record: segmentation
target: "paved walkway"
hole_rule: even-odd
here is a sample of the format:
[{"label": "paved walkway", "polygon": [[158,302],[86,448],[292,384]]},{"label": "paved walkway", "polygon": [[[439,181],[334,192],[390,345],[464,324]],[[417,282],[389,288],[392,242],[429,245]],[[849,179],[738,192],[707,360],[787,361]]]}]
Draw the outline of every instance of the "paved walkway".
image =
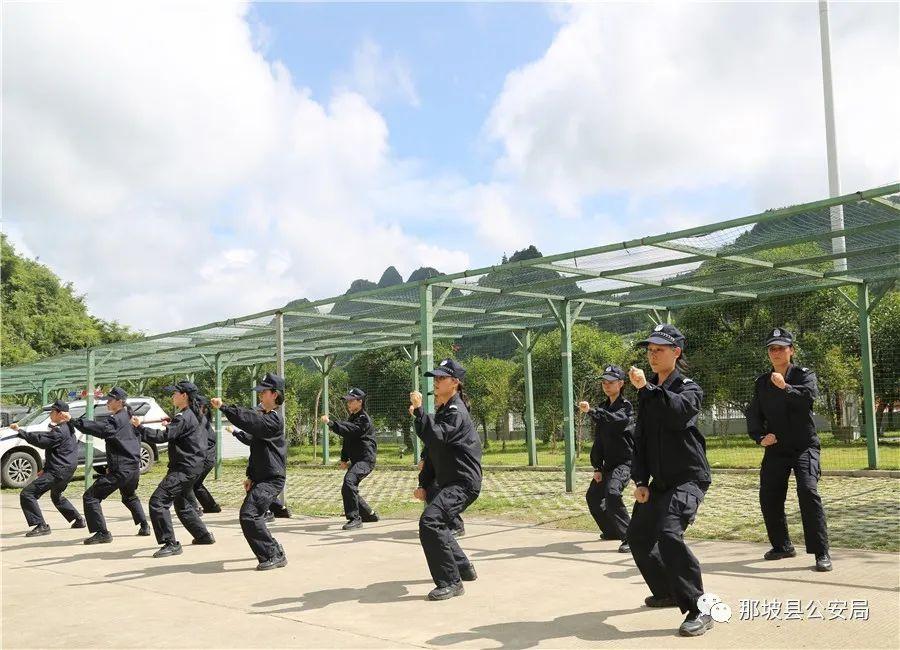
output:
[{"label": "paved walkway", "polygon": [[[110,500],[106,509],[115,539],[111,545],[87,547],[80,544],[85,532],[67,529],[46,498],[45,512],[54,531],[50,537],[27,539],[16,493],[3,492],[0,504],[2,519],[2,648],[87,647],[119,648],[260,647],[358,648],[405,647],[480,648],[576,647],[835,647],[898,647],[898,586],[900,559],[896,554],[839,550],[834,554],[835,572],[824,574],[813,572],[809,555],[770,564],[760,559],[765,546],[741,542],[695,541],[691,545],[703,564],[706,587],[730,605],[735,615],[700,639],[682,639],[674,633],[682,618],[677,610],[648,610],[640,605],[647,592],[630,557],[616,553],[616,542],[600,542],[595,534],[471,520],[461,544],[476,564],[480,580],[467,585],[466,596],[437,604],[423,600],[431,586],[413,520],[386,520],[350,533],[339,531],[341,520],[305,518],[277,521],[273,526],[290,559],[288,568],[257,573],[233,510],[206,517],[219,542],[214,546],[186,547],[183,555],[155,561],[153,538],[138,538],[122,504]],[[803,620],[785,620],[785,613],[767,609],[771,619],[740,620],[741,599],[801,601]],[[868,620],[850,620],[852,601],[867,601]],[[191,541],[176,524],[182,543]]]}]

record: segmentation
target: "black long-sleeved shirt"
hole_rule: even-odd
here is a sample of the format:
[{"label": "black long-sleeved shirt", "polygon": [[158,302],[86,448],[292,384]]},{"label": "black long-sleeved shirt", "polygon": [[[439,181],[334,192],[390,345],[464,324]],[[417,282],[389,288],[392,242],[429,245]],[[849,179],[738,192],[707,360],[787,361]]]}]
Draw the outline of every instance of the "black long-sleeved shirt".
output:
[{"label": "black long-sleeved shirt", "polygon": [[375,428],[370,417],[366,412],[362,410],[349,416],[347,420],[341,421],[331,420],[328,425],[331,430],[342,438],[341,461],[376,463],[377,444]]},{"label": "black long-sleeved shirt", "polygon": [[481,463],[482,453],[481,442],[473,425],[468,410],[457,393],[437,409],[435,414],[426,414],[421,407],[414,411],[416,435],[424,442],[430,460],[434,468],[437,484],[442,487],[452,484],[461,484],[480,492],[482,477]]},{"label": "black long-sleeved shirt", "polygon": [[612,404],[607,398],[603,406],[595,407],[588,412],[594,423],[594,441],[590,454],[592,466],[598,471],[602,471],[623,464],[631,465],[634,452],[634,425],[633,409],[631,403],[620,394]]},{"label": "black long-sleeved shirt", "polygon": [[86,420],[83,416],[70,422],[73,426],[84,433],[100,438],[105,440],[107,469],[108,473],[123,472],[129,472],[140,469],[140,455],[141,441],[132,424],[127,408],[123,408],[116,413],[100,420]]},{"label": "black long-sleeved shirt", "polygon": [[221,410],[231,423],[242,430],[233,433],[238,440],[250,446],[250,454],[246,474],[253,482],[286,477],[286,463],[287,447],[282,418],[278,410],[265,412],[261,409],[254,410],[232,405],[222,405]]},{"label": "black long-sleeved shirt", "polygon": [[783,390],[775,386],[771,381],[772,370],[761,375],[755,379],[753,396],[746,413],[748,435],[758,443],[768,433],[774,434],[777,440],[776,444],[769,446],[766,450],[793,452],[820,445],[813,418],[813,403],[818,394],[817,379],[815,373],[807,368],[803,368],[790,364],[784,376],[786,386]]},{"label": "black long-sleeved shirt", "polygon": [[194,412],[189,409],[184,409],[175,415],[173,419],[165,429],[159,430],[141,425],[136,428],[142,440],[158,444],[168,442],[168,470],[183,472],[189,475],[196,475],[201,472],[206,454],[206,443],[207,433],[202,427]]},{"label": "black long-sleeved shirt", "polygon": [[699,385],[674,370],[661,385],[657,385],[658,378],[656,374],[651,375],[645,387],[640,389],[635,432],[635,452],[631,475],[637,486],[647,486],[652,476],[654,484],[664,488],[670,488],[688,481],[711,482],[711,475],[705,451],[705,439],[696,425],[702,404],[703,392]]},{"label": "black long-sleeved shirt", "polygon": [[69,480],[74,473],[78,464],[78,441],[74,434],[74,429],[69,422],[63,422],[57,425],[51,424],[48,431],[36,431],[32,432],[21,430],[17,432],[19,436],[30,444],[45,450],[45,458],[42,472],[51,474],[61,480]]}]

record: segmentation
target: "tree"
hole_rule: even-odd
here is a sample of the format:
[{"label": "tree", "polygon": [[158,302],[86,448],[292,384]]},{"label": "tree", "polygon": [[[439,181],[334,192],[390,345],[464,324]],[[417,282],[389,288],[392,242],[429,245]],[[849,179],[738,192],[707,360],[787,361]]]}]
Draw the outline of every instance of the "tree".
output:
[{"label": "tree", "polygon": [[[508,360],[479,357],[472,357],[467,363],[466,389],[471,401],[471,411],[476,421],[480,422],[484,433],[484,447],[488,448],[489,444],[487,424],[491,423],[499,439],[502,419],[510,413],[510,401],[512,380],[517,368],[515,363]],[[506,447],[506,436],[502,436],[502,444],[504,451]]]},{"label": "tree", "polygon": [[95,318],[88,313],[83,296],[77,295],[72,283],[64,283],[44,264],[19,256],[3,234],[0,238],[0,309],[3,315],[0,337],[0,365],[10,365],[29,362],[68,351],[137,338],[139,334],[120,324]]}]

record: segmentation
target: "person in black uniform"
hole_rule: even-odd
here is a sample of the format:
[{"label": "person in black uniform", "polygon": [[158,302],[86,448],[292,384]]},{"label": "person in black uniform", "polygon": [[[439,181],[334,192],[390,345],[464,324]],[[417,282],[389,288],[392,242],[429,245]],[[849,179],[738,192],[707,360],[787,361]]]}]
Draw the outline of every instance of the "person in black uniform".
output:
[{"label": "person in black uniform", "polygon": [[[427,452],[427,447],[423,446],[418,465],[419,472],[418,479],[418,486],[414,491],[413,495],[415,499],[430,504],[439,491],[436,481],[435,471]],[[465,526],[461,517],[458,513],[450,525],[452,535],[457,538],[465,536]]]},{"label": "person in black uniform", "polygon": [[589,414],[594,423],[594,441],[590,454],[594,475],[586,494],[586,500],[590,511],[601,532],[601,539],[621,541],[618,551],[622,553],[631,552],[626,537],[630,518],[622,500],[622,492],[631,479],[631,469],[634,446],[634,422],[632,405],[622,394],[626,373],[619,366],[611,365],[605,368],[601,377],[603,390],[607,397],[603,405],[591,409],[587,401],[579,402],[579,411]]},{"label": "person in black uniform", "polygon": [[772,549],[763,556],[769,561],[795,556],[796,552],[790,540],[784,508],[790,473],[794,472],[804,534],[806,552],[815,555],[817,571],[832,571],[826,520],[817,485],[821,473],[819,440],[813,419],[813,402],[818,395],[816,374],[809,369],[793,365],[794,341],[791,332],[779,327],[772,330],[766,342],[772,369],[756,378],[753,395],[746,414],[749,437],[765,448],[761,465],[759,498],[762,512]]},{"label": "person in black uniform", "polygon": [[377,522],[379,517],[359,493],[359,483],[373,471],[376,461],[376,451],[377,447],[374,425],[365,410],[366,393],[358,388],[352,388],[343,397],[349,413],[348,419],[344,421],[333,421],[326,414],[320,418],[331,430],[342,438],[340,461],[341,468],[347,470],[343,480],[342,489],[343,507],[347,521],[342,528],[348,530],[361,527],[364,522]]},{"label": "person in black uniform", "polygon": [[683,375],[685,338],[675,326],[662,323],[640,345],[647,347],[647,357],[653,373],[647,379],[643,371],[635,367],[630,368],[629,379],[639,394],[632,476],[636,485],[632,519],[626,534],[635,562],[652,593],[644,602],[649,607],[678,607],[687,615],[678,632],[685,636],[699,636],[713,627],[712,617],[699,611],[697,601],[704,592],[699,562],[686,545],[683,537],[686,529],[694,520],[712,479],[705,451],[705,439],[696,426],[704,394],[699,385]]},{"label": "person in black uniform", "polygon": [[203,523],[199,512],[187,498],[203,470],[207,446],[207,432],[200,422],[202,417],[197,400],[198,388],[190,381],[182,381],[162,389],[172,394],[172,403],[178,411],[165,429],[159,430],[142,426],[139,419],[134,416],[132,423],[143,440],[155,444],[168,443],[168,471],[151,496],[149,504],[151,521],[157,542],[163,546],[152,557],[159,558],[182,554],[181,544],[177,541],[171,519],[170,508],[174,505],[179,520],[193,537],[192,544],[208,545],[215,543],[214,538]]},{"label": "person in black uniform", "polygon": [[243,533],[259,562],[256,570],[267,570],[286,566],[287,560],[283,547],[273,538],[266,525],[265,514],[285,486],[287,447],[283,420],[277,408],[284,402],[285,383],[283,378],[273,373],[267,373],[254,390],[259,393],[260,408],[256,410],[230,405],[223,405],[221,398],[216,397],[211,400],[211,407],[218,408],[239,430],[234,431],[235,437],[251,447],[245,482],[246,496],[240,510],[240,522]]},{"label": "person in black uniform", "polygon": [[431,574],[436,586],[428,595],[428,600],[443,600],[464,594],[463,581],[474,581],[477,577],[476,571],[450,531],[454,521],[479,496],[482,480],[481,458],[482,452],[481,441],[472,423],[463,391],[465,369],[452,359],[443,359],[437,368],[424,374],[434,378],[435,414],[426,414],[422,407],[422,394],[416,390],[410,394],[410,411],[414,418],[416,434],[425,444],[429,460],[434,468],[437,490],[432,501],[425,508],[419,522],[419,536]]},{"label": "person in black uniform", "polygon": [[195,399],[199,408],[201,428],[206,432],[206,451],[202,470],[190,493],[185,496],[200,513],[221,513],[221,507],[203,483],[206,478],[215,466],[216,458],[217,434],[213,426],[211,414],[209,408],[209,400],[205,395],[197,394]]},{"label": "person in black uniform", "polygon": [[[102,501],[118,489],[122,497],[122,502],[131,512],[134,523],[140,525],[138,536],[150,536],[150,528],[136,492],[140,476],[140,440],[131,422],[132,412],[126,401],[128,395],[121,387],[113,387],[105,397],[110,416],[98,421],[87,420],[82,417],[70,421],[73,426],[84,433],[103,439],[106,446],[106,473],[98,478],[83,495],[84,512],[89,532],[94,534],[85,540],[85,544],[108,543],[112,541],[112,535],[107,528],[101,505]],[[62,415],[69,420],[69,413]]]},{"label": "person in black uniform", "polygon": [[75,507],[62,495],[72,477],[78,464],[78,442],[71,424],[61,414],[69,412],[69,406],[65,401],[56,400],[49,408],[50,427],[48,431],[35,432],[21,431],[16,423],[10,425],[20,438],[37,447],[45,449],[45,458],[42,472],[20,492],[20,503],[28,525],[34,528],[26,533],[26,537],[49,535],[52,529],[45,521],[37,500],[49,490],[51,494],[51,502],[73,528],[83,528],[87,525]]}]

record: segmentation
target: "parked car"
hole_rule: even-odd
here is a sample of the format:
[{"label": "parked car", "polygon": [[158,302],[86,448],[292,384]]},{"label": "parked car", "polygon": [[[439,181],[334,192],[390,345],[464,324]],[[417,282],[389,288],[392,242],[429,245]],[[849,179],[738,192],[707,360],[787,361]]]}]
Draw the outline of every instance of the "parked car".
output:
[{"label": "parked car", "polygon": [[[21,488],[28,484],[43,467],[44,451],[17,437],[15,431],[7,427],[0,429],[0,481],[3,487]],[[153,398],[147,397],[128,398],[127,402],[135,414],[148,422],[146,426],[159,429],[163,428],[163,424],[154,422],[168,416]],[[18,422],[20,430],[33,431],[46,431],[49,427],[49,405],[28,415]],[[159,451],[155,445],[141,442],[141,474],[147,472],[159,458]],[[105,441],[94,436],[93,441],[93,468],[104,468],[106,464]],[[80,417],[85,413],[86,403],[83,399],[70,403],[70,413],[73,419]],[[79,442],[79,466],[83,466],[85,461],[86,435],[76,430],[76,436]],[[94,400],[94,418],[101,418],[108,415],[104,400]]]}]

